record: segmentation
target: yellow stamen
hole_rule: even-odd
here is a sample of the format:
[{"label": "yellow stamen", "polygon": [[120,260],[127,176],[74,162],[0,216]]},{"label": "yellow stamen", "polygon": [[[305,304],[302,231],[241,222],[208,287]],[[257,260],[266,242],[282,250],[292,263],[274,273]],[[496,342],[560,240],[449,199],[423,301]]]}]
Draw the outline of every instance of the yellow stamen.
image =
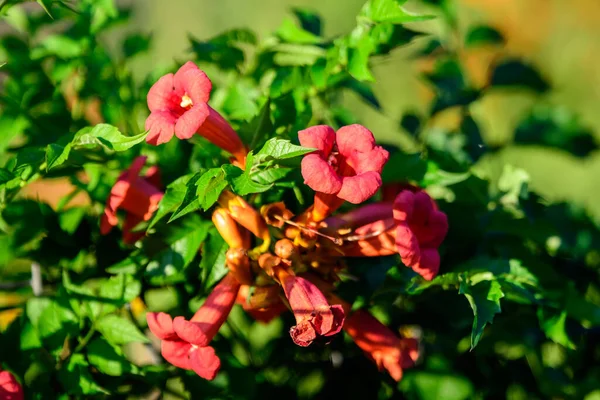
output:
[{"label": "yellow stamen", "polygon": [[182,97],[182,99],[180,105],[183,108],[187,108],[192,106],[193,104],[192,99],[186,94],[185,93]]}]

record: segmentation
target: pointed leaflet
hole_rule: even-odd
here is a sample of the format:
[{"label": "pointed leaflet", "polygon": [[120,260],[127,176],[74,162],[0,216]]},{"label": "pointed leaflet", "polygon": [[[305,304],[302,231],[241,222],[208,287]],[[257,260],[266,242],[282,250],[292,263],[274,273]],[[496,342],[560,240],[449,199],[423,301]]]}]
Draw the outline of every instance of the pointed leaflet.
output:
[{"label": "pointed leaflet", "polygon": [[488,323],[492,323],[495,315],[501,312],[500,304],[500,300],[504,295],[499,281],[483,281],[473,286],[469,286],[468,282],[463,278],[460,283],[459,294],[464,294],[473,310],[474,316],[471,338],[471,350],[477,345],[483,333],[483,330]]}]

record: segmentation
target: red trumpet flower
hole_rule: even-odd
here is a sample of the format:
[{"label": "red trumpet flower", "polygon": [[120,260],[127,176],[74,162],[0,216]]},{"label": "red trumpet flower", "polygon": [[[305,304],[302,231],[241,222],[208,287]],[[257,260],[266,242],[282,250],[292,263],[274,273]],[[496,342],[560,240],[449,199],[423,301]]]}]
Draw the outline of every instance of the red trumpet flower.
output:
[{"label": "red trumpet flower", "polygon": [[385,369],[395,381],[399,381],[402,377],[404,368],[405,369],[413,366],[418,357],[418,343],[416,339],[408,338],[399,338],[388,328],[367,312],[363,310],[358,310],[350,315],[346,320],[344,326],[344,330],[351,336],[354,341],[365,353],[370,358],[374,361],[380,370]]},{"label": "red trumpet flower", "polygon": [[320,222],[341,205],[345,201],[356,204],[360,203],[374,195],[381,185],[381,171],[389,156],[388,152],[381,147],[375,145],[375,140],[372,133],[363,126],[355,124],[343,127],[336,132],[331,127],[323,125],[311,127],[298,133],[299,139],[302,146],[316,148],[317,152],[306,155],[303,159],[301,166],[303,176],[306,184],[316,191],[315,199],[311,220]]},{"label": "red trumpet flower", "polygon": [[0,400],[24,400],[24,395],[23,390],[21,386],[10,372],[6,371],[0,371]]},{"label": "red trumpet flower", "polygon": [[160,177],[158,167],[150,167],[143,178],[139,176],[146,159],[144,155],[135,159],[128,170],[122,173],[111,190],[100,224],[101,234],[107,235],[118,222],[117,209],[124,209],[127,213],[123,228],[124,243],[131,244],[143,237],[144,233],[131,232],[133,228],[141,222],[149,220],[157,209],[159,203],[163,196],[163,192],[159,189],[160,185]]},{"label": "red trumpet flower", "polygon": [[146,120],[145,127],[149,132],[146,141],[151,144],[156,145],[168,142],[174,135],[181,139],[190,139],[196,132],[216,145],[232,154],[243,166],[247,150],[238,135],[222,116],[208,105],[212,84],[206,74],[190,61],[185,64],[174,74],[170,73],[162,77],[153,85],[148,94],[147,101],[151,114]]},{"label": "red trumpet flower", "polygon": [[438,248],[443,241],[448,231],[448,224],[447,217],[443,212],[439,211],[433,199],[424,190],[414,193],[409,190],[404,190],[396,196],[393,207],[393,215],[396,226],[396,245],[403,263],[428,280],[433,279],[439,271],[440,259]]},{"label": "red trumpet flower", "polygon": [[231,275],[227,275],[213,290],[202,306],[189,321],[180,316],[173,319],[166,313],[147,313],[148,328],[161,340],[161,353],[167,361],[177,367],[194,371],[200,376],[208,380],[213,380],[220,368],[220,361],[213,348],[209,344],[227,318],[237,298],[240,285]]}]

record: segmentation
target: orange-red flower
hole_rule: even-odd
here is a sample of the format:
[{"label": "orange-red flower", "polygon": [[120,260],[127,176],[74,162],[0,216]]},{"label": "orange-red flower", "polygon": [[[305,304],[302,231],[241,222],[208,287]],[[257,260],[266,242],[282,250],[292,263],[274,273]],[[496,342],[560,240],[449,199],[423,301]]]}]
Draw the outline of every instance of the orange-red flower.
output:
[{"label": "orange-red flower", "polygon": [[354,341],[365,353],[368,357],[374,361],[380,370],[385,369],[394,380],[398,381],[402,378],[403,370],[413,366],[418,357],[418,343],[416,339],[408,338],[399,338],[388,328],[367,312],[363,310],[359,310],[352,313],[346,320],[344,326],[344,330],[351,336]]},{"label": "orange-red flower", "polygon": [[0,371],[0,400],[23,400],[24,398],[23,390],[21,386],[10,372],[6,371]]},{"label": "orange-red flower", "polygon": [[272,268],[272,273],[274,277],[281,285],[296,319],[296,325],[290,329],[290,334],[293,340],[297,345],[305,347],[310,345],[314,341],[320,338],[334,335],[340,331],[344,323],[345,314],[341,305],[330,305],[324,295],[313,283],[302,277],[297,276],[287,267],[279,265]]},{"label": "orange-red flower", "polygon": [[448,224],[447,217],[443,212],[439,211],[433,199],[424,191],[413,192],[409,190],[402,190],[395,199],[393,207],[393,215],[396,226],[396,245],[403,263],[428,280],[433,279],[439,271],[440,259],[438,248],[443,241],[448,231]]},{"label": "orange-red flower", "polygon": [[321,221],[341,205],[345,201],[356,204],[361,203],[376,193],[381,185],[381,171],[390,154],[380,146],[376,146],[373,134],[363,126],[355,124],[343,127],[336,132],[331,127],[323,125],[311,127],[298,133],[299,139],[302,146],[316,148],[316,152],[304,156],[301,166],[302,174],[306,184],[316,191],[315,202],[312,212],[312,221]]},{"label": "orange-red flower", "polygon": [[151,114],[146,120],[145,127],[149,132],[146,141],[151,144],[156,145],[168,142],[174,135],[181,139],[190,139],[196,132],[216,145],[232,154],[243,165],[247,150],[238,135],[222,116],[208,105],[212,84],[206,74],[190,61],[185,64],[174,74],[170,73],[162,77],[153,85],[148,94],[147,101]]},{"label": "orange-red flower", "polygon": [[166,313],[147,313],[148,328],[161,340],[161,353],[166,360],[175,366],[188,370],[192,370],[205,379],[213,380],[220,368],[220,361],[213,348],[209,344],[227,318],[237,298],[240,285],[233,276],[227,275],[213,290],[202,306],[189,321],[180,316],[173,319]]},{"label": "orange-red flower", "polygon": [[101,233],[106,236],[118,222],[117,209],[123,209],[127,212],[123,228],[124,243],[132,244],[145,234],[132,232],[133,228],[141,222],[149,220],[157,209],[159,203],[163,196],[163,192],[159,189],[160,185],[160,177],[158,167],[150,167],[143,178],[140,174],[146,160],[145,155],[136,158],[128,170],[122,173],[111,190],[100,224]]}]

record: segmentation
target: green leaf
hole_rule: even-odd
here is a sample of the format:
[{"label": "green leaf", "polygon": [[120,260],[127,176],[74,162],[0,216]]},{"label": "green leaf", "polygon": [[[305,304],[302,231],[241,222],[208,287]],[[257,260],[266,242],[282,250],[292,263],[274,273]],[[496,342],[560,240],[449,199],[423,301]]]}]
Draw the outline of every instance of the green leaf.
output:
[{"label": "green leaf", "polygon": [[13,174],[11,172],[4,168],[0,168],[0,185],[2,185],[10,181],[15,178]]},{"label": "green leaf", "polygon": [[493,28],[488,26],[475,26],[468,31],[465,41],[465,46],[470,48],[485,45],[501,45],[505,42],[504,38],[500,32]]},{"label": "green leaf", "polygon": [[132,372],[132,364],[114,347],[102,338],[98,337],[93,340],[86,346],[87,358],[90,364],[98,369],[102,373],[112,376],[120,376]]},{"label": "green leaf", "polygon": [[287,140],[276,138],[270,138],[255,156],[260,161],[272,159],[277,160],[284,160],[301,156],[315,151],[315,149],[300,146],[292,144],[289,140]]},{"label": "green leaf", "polygon": [[231,165],[223,165],[222,168],[225,173],[225,177],[234,192],[239,195],[242,196],[252,193],[259,193],[264,192],[272,187],[272,184],[264,185],[260,183],[254,182],[250,174],[252,167],[254,157],[251,151],[247,156],[246,161],[246,167],[245,172],[238,167]]},{"label": "green leaf", "polygon": [[526,64],[519,60],[508,60],[499,64],[494,68],[491,79],[491,85],[495,87],[502,87],[530,89],[536,92],[541,93],[546,92],[551,87],[547,82],[533,66]]},{"label": "green leaf", "polygon": [[120,132],[118,128],[108,124],[99,124],[93,127],[86,127],[77,132],[75,136],[75,144],[77,145],[90,144],[91,138],[95,138],[100,143],[110,149],[117,152],[125,151],[138,144],[144,141],[148,132],[143,132],[137,135],[131,136],[125,136]]},{"label": "green leaf", "polygon": [[50,301],[47,307],[45,307],[39,316],[36,326],[41,339],[45,346],[54,354],[58,354],[61,350],[66,338],[75,336],[78,332],[78,319],[76,315],[70,307],[65,298],[61,297]]},{"label": "green leaf", "polygon": [[541,308],[538,308],[538,317],[540,321],[540,326],[548,338],[557,343],[569,349],[575,349],[576,347],[569,337],[566,330],[567,315],[567,311],[564,310],[558,313]]},{"label": "green leaf", "polygon": [[70,143],[65,146],[55,143],[48,145],[46,151],[46,161],[48,170],[63,164],[68,158],[71,149],[71,145]]},{"label": "green leaf", "polygon": [[55,56],[62,59],[71,59],[80,57],[85,53],[88,46],[87,40],[77,39],[64,35],[58,34],[48,36],[36,47],[31,52],[31,58],[35,60],[51,56]]},{"label": "green leaf", "polygon": [[202,175],[196,184],[197,188],[196,191],[198,197],[198,201],[201,207],[206,210],[212,206],[218,199],[221,193],[229,185],[225,177],[225,171],[221,168],[212,168]]},{"label": "green leaf", "polygon": [[187,184],[193,176],[191,175],[185,175],[180,177],[168,185],[165,193],[159,204],[158,209],[148,227],[148,230],[152,228],[163,218],[168,214],[174,211],[184,200],[187,190]]},{"label": "green leaf", "polygon": [[323,40],[318,36],[297,26],[295,22],[291,18],[287,17],[283,21],[276,33],[282,39],[287,42],[293,43],[308,44],[314,44],[319,43]]},{"label": "green leaf", "polygon": [[[201,182],[202,178],[205,174],[197,173],[188,180],[185,185],[185,194],[182,201],[180,203],[177,208],[173,213],[168,221],[170,223],[175,220],[183,216],[199,209],[201,206],[197,192],[197,185]],[[182,190],[182,186],[178,183],[178,190]]]},{"label": "green leaf", "polygon": [[145,276],[151,285],[161,286],[185,281],[186,277],[184,271],[190,264],[198,253],[199,248],[208,235],[210,223],[208,221],[204,221],[193,230],[177,240],[167,249],[160,252],[148,265],[145,272]]},{"label": "green leaf", "polygon": [[293,12],[296,17],[299,21],[301,26],[304,30],[314,34],[320,36],[322,32],[322,24],[320,16],[308,9],[302,8],[293,8]]},{"label": "green leaf", "polygon": [[107,315],[96,321],[96,328],[101,332],[105,339],[113,345],[117,345],[135,342],[147,343],[149,341],[131,321],[122,317],[115,315]]},{"label": "green leaf", "polygon": [[101,393],[109,393],[94,381],[89,369],[89,366],[83,354],[74,354],[69,357],[68,362],[58,371],[58,377],[64,388],[67,392],[73,395],[91,395]]},{"label": "green leaf", "polygon": [[500,284],[496,281],[484,281],[470,287],[466,280],[462,278],[460,285],[459,294],[464,294],[473,310],[474,318],[471,337],[471,350],[477,345],[483,333],[484,328],[488,323],[492,323],[496,313],[501,313],[500,300],[504,295]]},{"label": "green leaf", "polygon": [[396,182],[419,181],[424,178],[427,168],[427,164],[425,160],[423,160],[420,153],[409,154],[397,151],[391,154],[382,172],[382,181],[386,183]]},{"label": "green leaf", "polygon": [[389,22],[397,24],[401,24],[409,22],[423,21],[433,18],[433,16],[429,16],[413,14],[403,9],[401,6],[407,0],[369,0],[364,6],[361,11],[360,16],[368,19],[373,22]]},{"label": "green leaf", "polygon": [[52,4],[52,1],[46,0],[36,0],[37,2],[42,8],[50,18],[54,18],[53,17],[49,10],[49,6],[53,5]]},{"label": "green leaf", "polygon": [[204,287],[209,288],[211,287],[226,275],[228,270],[225,264],[226,259],[225,254],[229,247],[227,244],[216,230],[212,230],[202,250],[202,258],[200,264],[201,274]]},{"label": "green leaf", "polygon": [[360,81],[373,81],[375,80],[370,71],[369,64],[370,55],[374,52],[375,46],[371,39],[368,35],[364,35],[356,44],[353,48],[349,49],[348,66],[348,72],[356,79]]},{"label": "green leaf", "polygon": [[123,52],[128,59],[140,53],[148,51],[150,47],[151,39],[151,35],[147,35],[136,33],[125,38],[123,45]]},{"label": "green leaf", "polygon": [[263,138],[273,131],[273,124],[271,120],[271,99],[267,98],[259,113],[248,123],[240,128],[240,134],[244,142],[248,145],[251,150],[255,148],[262,142]]},{"label": "green leaf", "polygon": [[465,400],[474,398],[475,392],[473,385],[466,377],[454,373],[450,374],[441,372],[419,371],[407,371],[406,375],[398,385],[404,393],[408,392],[414,395],[414,397],[423,400],[436,400],[440,399],[449,400]]}]

